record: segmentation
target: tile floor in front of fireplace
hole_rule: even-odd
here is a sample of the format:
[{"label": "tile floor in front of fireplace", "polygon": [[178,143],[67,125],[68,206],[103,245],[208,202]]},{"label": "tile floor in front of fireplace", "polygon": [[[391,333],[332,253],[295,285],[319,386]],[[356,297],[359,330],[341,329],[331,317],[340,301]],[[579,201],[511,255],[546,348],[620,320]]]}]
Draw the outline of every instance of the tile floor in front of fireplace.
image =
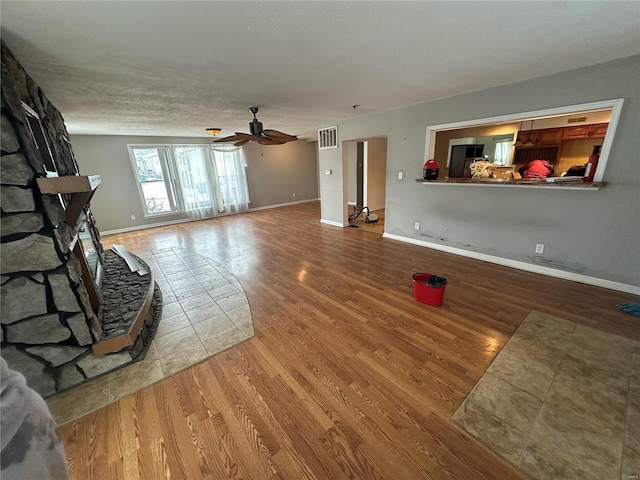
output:
[{"label": "tile floor in front of fireplace", "polygon": [[211,259],[184,249],[171,248],[152,252],[133,252],[147,263],[163,295],[163,311],[156,335],[144,359],[72,389],[48,398],[47,403],[58,424],[63,424],[124,397],[252,337],[254,330],[250,308],[245,292],[236,278],[226,269]]}]

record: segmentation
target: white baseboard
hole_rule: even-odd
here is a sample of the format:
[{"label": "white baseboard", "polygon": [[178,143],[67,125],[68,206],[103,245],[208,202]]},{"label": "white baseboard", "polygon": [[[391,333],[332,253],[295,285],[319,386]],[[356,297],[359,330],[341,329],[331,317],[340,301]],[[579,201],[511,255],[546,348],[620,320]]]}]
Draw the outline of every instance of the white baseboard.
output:
[{"label": "white baseboard", "polygon": [[632,294],[640,295],[640,287],[570,272],[550,268],[495,256],[434,243],[391,234],[385,232],[382,237],[385,238],[438,250],[466,257],[484,261],[517,269],[587,284]]},{"label": "white baseboard", "polygon": [[307,199],[298,201],[253,208],[250,208],[248,211],[235,213],[226,213],[214,217],[199,219],[192,219],[188,218],[150,224],[136,226],[104,231],[99,232],[102,235],[107,235],[123,233],[152,228],[177,224],[194,221],[214,219],[224,216],[240,214],[280,207],[316,201],[320,199],[315,198],[313,199]]},{"label": "white baseboard", "polygon": [[181,219],[150,224],[140,225],[118,229],[110,230],[100,231],[100,236],[124,233],[140,230],[165,226],[195,221],[194,219],[184,218],[186,219]]},{"label": "white baseboard", "polygon": [[324,219],[321,219],[320,222],[329,225],[343,228],[346,226],[342,223],[336,222]]},{"label": "white baseboard", "polygon": [[265,206],[262,207],[250,208],[249,211],[256,211],[274,208],[277,208],[292,205],[317,201],[320,199],[318,198],[314,198],[312,199],[308,199],[290,202],[284,203]]}]

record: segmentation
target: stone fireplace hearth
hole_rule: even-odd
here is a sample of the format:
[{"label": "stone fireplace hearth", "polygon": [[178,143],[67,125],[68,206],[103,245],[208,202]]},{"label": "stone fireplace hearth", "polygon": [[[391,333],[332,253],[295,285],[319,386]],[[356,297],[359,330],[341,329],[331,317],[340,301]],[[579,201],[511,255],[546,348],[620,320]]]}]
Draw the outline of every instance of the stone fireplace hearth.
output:
[{"label": "stone fireplace hearth", "polygon": [[24,374],[29,385],[45,398],[144,357],[159,318],[162,302],[160,293],[150,273],[145,277],[129,270],[124,260],[114,253],[103,251],[89,202],[100,180],[97,176],[82,176],[75,161],[62,116],[2,42],[2,116],[0,196],[1,219],[0,310],[0,330],[1,354],[12,368]]}]

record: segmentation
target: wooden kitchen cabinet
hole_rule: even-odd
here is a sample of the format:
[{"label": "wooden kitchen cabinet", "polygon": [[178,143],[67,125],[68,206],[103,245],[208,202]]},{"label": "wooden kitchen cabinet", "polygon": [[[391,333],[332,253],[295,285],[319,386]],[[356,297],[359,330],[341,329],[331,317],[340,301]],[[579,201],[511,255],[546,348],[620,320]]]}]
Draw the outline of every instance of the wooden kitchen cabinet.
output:
[{"label": "wooden kitchen cabinet", "polygon": [[532,139],[533,143],[537,146],[554,145],[560,145],[563,139],[563,128],[554,128],[548,129],[534,130],[532,134]]},{"label": "wooden kitchen cabinet", "polygon": [[580,139],[585,139],[589,138],[590,125],[586,125],[584,126],[572,127],[568,127],[564,129],[563,140]]},{"label": "wooden kitchen cabinet", "polygon": [[604,138],[608,127],[608,123],[602,123],[600,124],[596,124],[564,128],[563,140],[589,139],[594,138]]},{"label": "wooden kitchen cabinet", "polygon": [[608,123],[603,123],[601,124],[595,124],[590,127],[592,127],[591,132],[591,137],[589,138],[604,138],[606,134],[608,127]]}]

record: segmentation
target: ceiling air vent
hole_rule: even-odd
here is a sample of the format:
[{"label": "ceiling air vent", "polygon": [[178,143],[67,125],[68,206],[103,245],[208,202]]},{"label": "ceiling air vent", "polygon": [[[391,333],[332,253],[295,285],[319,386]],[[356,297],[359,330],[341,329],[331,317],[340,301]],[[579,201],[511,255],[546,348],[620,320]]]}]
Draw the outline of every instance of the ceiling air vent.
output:
[{"label": "ceiling air vent", "polygon": [[585,122],[587,119],[587,117],[578,117],[574,118],[571,118],[567,120],[567,123],[578,123]]},{"label": "ceiling air vent", "polygon": [[319,149],[338,148],[337,126],[332,127],[324,128],[318,130]]}]

